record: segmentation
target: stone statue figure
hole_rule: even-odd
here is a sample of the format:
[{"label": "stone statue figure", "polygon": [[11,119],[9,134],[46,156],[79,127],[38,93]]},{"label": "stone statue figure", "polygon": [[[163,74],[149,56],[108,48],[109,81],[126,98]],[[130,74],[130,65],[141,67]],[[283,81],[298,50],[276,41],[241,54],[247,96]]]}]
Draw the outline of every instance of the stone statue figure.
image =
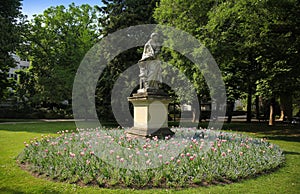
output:
[{"label": "stone statue figure", "polygon": [[158,53],[160,52],[160,48],[159,41],[158,43],[159,38],[157,33],[152,33],[151,36],[150,40],[145,44],[143,53],[142,58],[143,59],[139,60],[140,73],[139,78],[140,76],[140,90],[137,92],[144,92],[148,90],[149,89],[159,89],[159,86],[162,81],[161,70],[161,62],[158,58]]}]

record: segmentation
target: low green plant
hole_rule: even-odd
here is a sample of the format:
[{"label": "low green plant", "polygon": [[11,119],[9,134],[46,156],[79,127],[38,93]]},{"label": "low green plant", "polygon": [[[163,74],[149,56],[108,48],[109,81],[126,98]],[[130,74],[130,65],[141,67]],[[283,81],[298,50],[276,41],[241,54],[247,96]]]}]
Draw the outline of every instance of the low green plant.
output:
[{"label": "low green plant", "polygon": [[[257,139],[234,133],[202,129],[200,130],[194,129],[172,128],[175,132],[175,136],[160,140],[156,137],[143,139],[127,136],[124,129],[89,129],[73,131],[62,131],[58,132],[58,136],[44,136],[24,142],[25,148],[17,158],[18,162],[29,170],[40,175],[46,176],[52,179],[71,183],[90,184],[97,184],[101,187],[132,187],[136,188],[151,187],[187,187],[191,185],[197,185],[235,181],[253,176],[274,170],[284,163],[285,159],[282,150],[277,146],[268,142],[264,139]],[[157,148],[164,149],[169,146],[176,147],[185,147],[179,153],[157,154]],[[109,144],[116,144],[124,148],[132,151],[133,155],[127,155],[123,152],[112,148]],[[122,167],[125,163],[129,164],[144,163],[145,168],[141,169],[127,168]],[[109,156],[98,155],[102,150],[109,150]],[[114,158],[109,162],[103,159],[106,157]],[[102,141],[109,142],[105,144],[101,144]],[[102,147],[98,146],[100,143]],[[144,154],[142,158],[141,153]]]}]

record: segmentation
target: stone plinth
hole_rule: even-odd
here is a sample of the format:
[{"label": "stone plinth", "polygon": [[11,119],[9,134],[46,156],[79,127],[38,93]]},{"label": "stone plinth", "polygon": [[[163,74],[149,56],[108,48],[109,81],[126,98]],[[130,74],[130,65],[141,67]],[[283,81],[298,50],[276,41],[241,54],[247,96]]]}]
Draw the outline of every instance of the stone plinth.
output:
[{"label": "stone plinth", "polygon": [[134,108],[134,125],[131,129],[127,130],[128,135],[133,135],[147,137],[154,136],[163,137],[175,134],[168,127],[168,105],[170,101],[168,96],[162,92],[152,92],[149,91],[145,92],[138,92],[137,94],[133,94],[133,96],[127,99],[133,104]]}]

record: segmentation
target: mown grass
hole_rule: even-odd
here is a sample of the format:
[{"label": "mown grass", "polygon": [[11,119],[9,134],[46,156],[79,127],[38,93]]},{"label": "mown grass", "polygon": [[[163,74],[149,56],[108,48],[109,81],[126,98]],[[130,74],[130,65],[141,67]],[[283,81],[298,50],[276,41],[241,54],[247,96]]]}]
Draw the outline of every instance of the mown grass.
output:
[{"label": "mown grass", "polygon": [[286,162],[285,166],[272,173],[231,184],[225,185],[213,185],[206,187],[202,187],[176,190],[164,189],[134,190],[132,189],[104,189],[96,187],[81,187],[76,185],[64,183],[54,182],[44,179],[36,178],[29,173],[21,169],[17,164],[15,158],[21,152],[24,147],[23,142],[35,137],[39,137],[43,134],[56,134],[57,131],[68,129],[75,129],[75,122],[38,122],[36,123],[28,123],[0,124],[0,193],[299,193],[300,189],[300,143],[299,126],[292,126],[278,125],[274,127],[269,127],[261,123],[248,124],[242,123],[235,123],[228,125],[224,125],[225,130],[236,130],[244,132],[252,136],[259,137],[267,137],[271,142],[280,146],[284,151],[286,155]]}]

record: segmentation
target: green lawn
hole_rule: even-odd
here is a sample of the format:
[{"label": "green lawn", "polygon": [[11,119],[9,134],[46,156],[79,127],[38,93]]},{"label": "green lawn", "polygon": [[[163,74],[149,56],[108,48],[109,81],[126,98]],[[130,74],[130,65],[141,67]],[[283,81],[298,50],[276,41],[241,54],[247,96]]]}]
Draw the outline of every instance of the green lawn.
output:
[{"label": "green lawn", "polygon": [[263,193],[300,193],[300,133],[300,126],[288,126],[280,125],[273,127],[269,127],[262,123],[247,124],[243,123],[235,123],[228,125],[223,125],[226,130],[236,130],[245,132],[252,136],[269,138],[271,142],[280,146],[284,151],[286,155],[286,165],[275,172],[247,180],[223,186],[222,185],[178,190],[166,189],[144,190],[122,189],[105,189],[93,187],[82,187],[70,184],[54,182],[48,180],[36,178],[29,173],[20,169],[16,163],[15,158],[22,150],[24,146],[23,142],[35,137],[39,137],[43,134],[54,134],[58,131],[68,129],[75,129],[75,124],[72,122],[43,122],[39,121],[35,123],[30,123],[0,124],[0,193],[174,193]]}]

